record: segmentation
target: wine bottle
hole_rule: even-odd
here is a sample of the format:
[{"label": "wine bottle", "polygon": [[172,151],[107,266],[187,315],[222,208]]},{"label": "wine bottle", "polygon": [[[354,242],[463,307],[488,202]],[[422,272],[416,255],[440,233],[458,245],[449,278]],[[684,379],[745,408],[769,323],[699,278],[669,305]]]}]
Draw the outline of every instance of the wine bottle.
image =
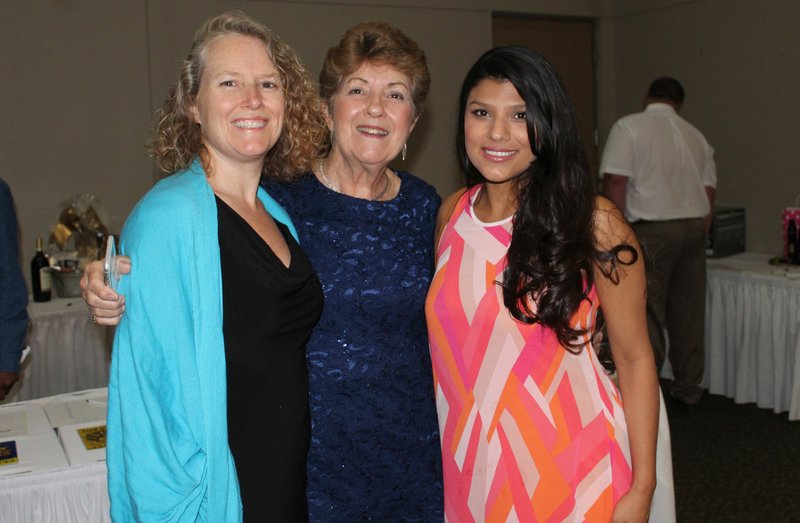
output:
[{"label": "wine bottle", "polygon": [[789,239],[789,242],[794,244],[793,255],[790,259],[790,263],[797,265],[800,265],[800,229],[800,217],[797,221],[798,226],[795,227],[795,236],[793,239]]},{"label": "wine bottle", "polygon": [[36,253],[31,261],[31,280],[33,295],[34,302],[45,302],[51,300],[51,276],[48,259],[43,252],[43,245],[41,237],[36,237]]}]

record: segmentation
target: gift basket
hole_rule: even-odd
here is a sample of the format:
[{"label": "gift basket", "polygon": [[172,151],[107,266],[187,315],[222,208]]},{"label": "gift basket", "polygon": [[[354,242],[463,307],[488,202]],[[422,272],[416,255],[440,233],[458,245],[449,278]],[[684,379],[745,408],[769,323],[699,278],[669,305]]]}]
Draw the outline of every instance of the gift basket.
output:
[{"label": "gift basket", "polygon": [[62,210],[49,238],[48,251],[53,285],[59,297],[73,297],[80,296],[79,282],[86,264],[99,258],[102,253],[106,240],[110,233],[106,224],[108,219],[97,198],[89,194],[79,194],[60,203]]}]

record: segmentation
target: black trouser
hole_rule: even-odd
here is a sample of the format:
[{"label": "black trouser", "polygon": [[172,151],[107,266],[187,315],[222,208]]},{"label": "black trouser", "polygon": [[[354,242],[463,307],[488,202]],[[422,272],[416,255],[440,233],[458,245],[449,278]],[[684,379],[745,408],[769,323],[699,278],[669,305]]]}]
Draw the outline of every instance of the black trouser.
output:
[{"label": "black trouser", "polygon": [[706,274],[704,219],[700,218],[689,219],[634,222],[633,227],[639,238],[645,254],[647,275],[647,313],[649,334],[659,372],[664,363],[666,347],[665,330],[669,340],[669,358],[674,377],[671,394],[686,403],[695,403],[702,394],[701,384],[704,367],[704,333]]}]

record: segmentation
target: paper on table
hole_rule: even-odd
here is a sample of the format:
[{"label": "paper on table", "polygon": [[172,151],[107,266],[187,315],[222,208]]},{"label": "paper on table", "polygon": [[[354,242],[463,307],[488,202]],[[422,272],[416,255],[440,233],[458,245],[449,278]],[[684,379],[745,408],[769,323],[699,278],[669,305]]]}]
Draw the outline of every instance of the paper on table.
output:
[{"label": "paper on table", "polygon": [[16,441],[8,441],[0,442],[0,466],[5,465],[9,465],[19,463],[18,452],[16,446]]},{"label": "paper on table", "polygon": [[77,429],[78,435],[86,450],[92,450],[106,447],[106,424],[96,426]]},{"label": "paper on table", "polygon": [[[58,437],[61,442],[70,464],[74,466],[81,464],[94,463],[106,460],[106,450],[104,445],[105,441],[104,437],[105,423],[89,422],[61,426],[58,430]],[[102,427],[103,439],[103,446],[96,446],[86,443],[90,440],[88,435],[99,435],[101,431],[99,427]]]},{"label": "paper on table", "polygon": [[101,422],[106,419],[107,405],[107,389],[103,388],[61,395],[52,398],[43,406],[52,427],[60,427],[64,425],[86,422]]},{"label": "paper on table", "polygon": [[28,422],[27,411],[19,409],[10,410],[0,411],[0,438],[11,438],[17,436],[23,436],[28,434]]},{"label": "paper on table", "polygon": [[4,420],[16,417],[21,411],[27,419],[27,425],[25,434],[10,436],[5,434],[0,437],[0,442],[14,441],[18,457],[18,462],[6,464],[0,467],[0,476],[5,476],[28,473],[34,471],[64,467],[68,465],[67,457],[56,435],[50,426],[46,414],[41,406],[29,402],[0,406],[0,417]]}]

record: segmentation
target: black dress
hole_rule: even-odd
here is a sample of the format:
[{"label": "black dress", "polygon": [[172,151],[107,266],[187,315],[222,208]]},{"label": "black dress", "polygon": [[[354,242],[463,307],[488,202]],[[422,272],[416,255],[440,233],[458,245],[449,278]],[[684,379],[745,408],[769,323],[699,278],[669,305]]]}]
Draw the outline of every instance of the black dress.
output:
[{"label": "black dress", "polygon": [[226,356],[227,395],[229,444],[236,464],[245,522],[301,522],[307,520],[306,481],[306,463],[310,434],[310,422],[308,402],[308,375],[305,344],[321,313],[323,301],[321,287],[308,259],[284,225],[276,222],[290,249],[291,261],[288,269],[246,221],[217,197],[218,220],[223,296],[223,327]]}]

